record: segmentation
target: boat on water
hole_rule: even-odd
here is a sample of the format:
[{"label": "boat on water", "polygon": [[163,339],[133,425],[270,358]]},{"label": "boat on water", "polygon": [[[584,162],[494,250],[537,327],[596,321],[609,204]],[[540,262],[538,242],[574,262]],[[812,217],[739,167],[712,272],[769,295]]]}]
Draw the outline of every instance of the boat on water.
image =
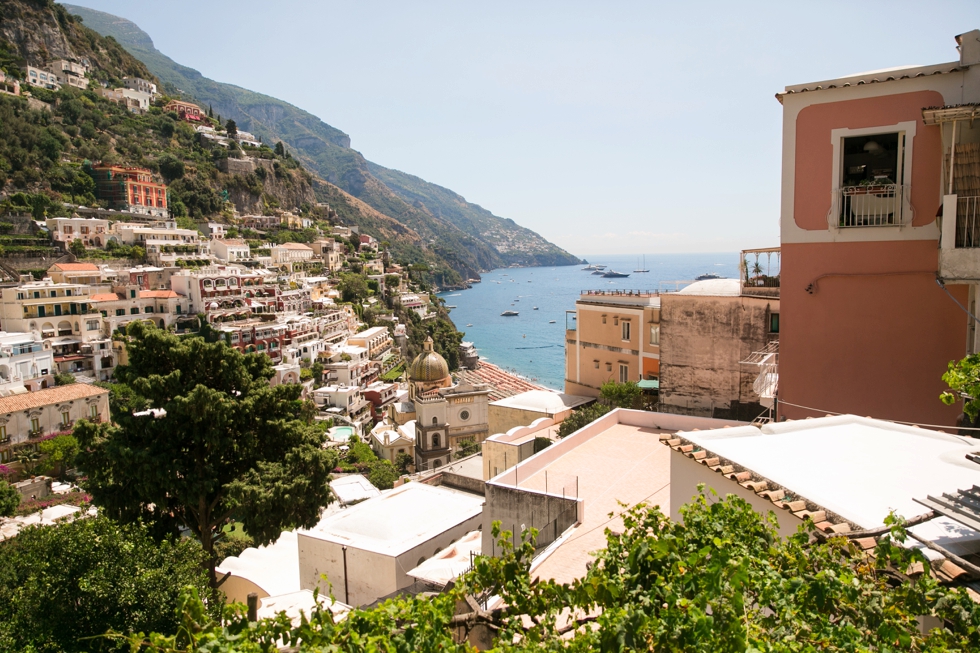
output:
[{"label": "boat on water", "polygon": [[591,273],[593,275],[602,275],[605,273],[601,270],[596,270]]},{"label": "boat on water", "polygon": [[585,267],[581,268],[582,271],[592,271],[598,269],[594,264],[590,264]]},{"label": "boat on water", "polygon": [[481,283],[482,280],[480,279],[476,279],[472,278],[467,280],[470,283]]},{"label": "boat on water", "polygon": [[556,320],[551,320],[550,319],[549,324],[553,324],[556,323]]},{"label": "boat on water", "polygon": [[630,274],[617,272],[611,269],[607,271],[601,275],[606,278],[626,278],[630,276]]},{"label": "boat on water", "polygon": [[473,324],[467,324],[466,327],[473,327]]},{"label": "boat on water", "polygon": [[446,305],[445,308],[448,309],[454,309],[458,307],[455,305]]},{"label": "boat on water", "polygon": [[696,277],[695,280],[698,281],[719,279],[725,278],[721,276],[713,273],[706,273]]},{"label": "boat on water", "polygon": [[[633,271],[635,273],[648,273],[649,271],[650,270],[645,268],[645,254],[643,257],[643,262],[642,266],[638,265],[638,268]],[[639,261],[638,259],[638,263],[639,265]]]},{"label": "boat on water", "polygon": [[509,310],[501,313],[501,316],[518,316],[520,312]]},{"label": "boat on water", "polygon": [[535,306],[534,305],[533,310],[539,310],[537,306]]}]

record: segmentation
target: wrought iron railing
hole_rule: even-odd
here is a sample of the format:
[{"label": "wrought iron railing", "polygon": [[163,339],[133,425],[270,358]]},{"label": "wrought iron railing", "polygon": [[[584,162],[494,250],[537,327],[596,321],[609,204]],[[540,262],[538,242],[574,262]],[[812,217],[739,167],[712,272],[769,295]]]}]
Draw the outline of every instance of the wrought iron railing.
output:
[{"label": "wrought iron railing", "polygon": [[839,188],[832,190],[832,205],[829,217],[830,226],[838,228],[892,226],[901,226],[910,224],[913,218],[910,201],[911,186],[895,184],[872,184]]},{"label": "wrought iron railing", "polygon": [[980,247],[980,196],[957,197],[955,247],[960,248],[975,248]]}]

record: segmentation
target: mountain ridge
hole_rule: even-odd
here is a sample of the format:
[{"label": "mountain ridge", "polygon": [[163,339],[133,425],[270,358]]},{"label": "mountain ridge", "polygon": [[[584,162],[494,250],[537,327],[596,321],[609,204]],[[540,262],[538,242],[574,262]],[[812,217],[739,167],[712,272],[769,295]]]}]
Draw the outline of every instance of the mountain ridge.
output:
[{"label": "mountain ridge", "polygon": [[[151,37],[133,22],[111,14],[69,4],[61,4],[71,13],[82,18],[86,26],[105,36],[110,36],[148,68],[161,82],[164,92],[181,94],[210,107],[224,118],[233,118],[240,128],[254,133],[267,142],[282,140],[299,161],[325,181],[418,234],[424,245],[432,249],[465,279],[495,267],[576,264],[579,259],[546,240],[537,233],[465,200],[461,195],[408,173],[390,169],[369,161],[359,152],[350,148],[350,136],[313,115],[289,103],[267,95],[209,79],[193,68],[175,62],[155,48]],[[320,196],[332,194],[322,184],[317,191]]]}]

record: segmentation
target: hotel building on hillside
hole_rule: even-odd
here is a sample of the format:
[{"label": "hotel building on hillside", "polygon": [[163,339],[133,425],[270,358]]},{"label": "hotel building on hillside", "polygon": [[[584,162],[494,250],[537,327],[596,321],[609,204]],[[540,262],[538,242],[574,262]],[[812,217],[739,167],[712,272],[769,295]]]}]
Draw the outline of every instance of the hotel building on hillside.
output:
[{"label": "hotel building on hillside", "polygon": [[205,115],[199,106],[195,104],[174,99],[167,103],[163,108],[164,112],[171,112],[176,113],[181,120],[192,122],[199,122]]},{"label": "hotel building on hillside", "polygon": [[978,329],[966,309],[976,314],[980,265],[980,121],[975,120],[980,109],[980,29],[956,36],[959,59],[948,63],[874,71],[831,80],[789,86],[776,96],[784,109],[781,228],[783,262],[781,299],[788,317],[781,329],[778,399],[778,417],[797,418],[836,412],[931,424],[954,425],[962,409],[943,405],[938,399],[948,363],[978,350]]},{"label": "hotel building on hillside", "polygon": [[96,182],[98,198],[109,202],[112,208],[122,211],[168,218],[168,208],[167,188],[165,184],[154,181],[152,172],[144,168],[109,165],[93,166],[92,171]]}]

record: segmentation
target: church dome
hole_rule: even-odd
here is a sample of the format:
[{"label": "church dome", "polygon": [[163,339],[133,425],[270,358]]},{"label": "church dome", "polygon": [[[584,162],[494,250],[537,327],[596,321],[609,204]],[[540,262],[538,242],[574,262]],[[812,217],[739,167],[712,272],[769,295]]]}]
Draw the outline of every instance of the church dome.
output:
[{"label": "church dome", "polygon": [[450,376],[448,365],[445,359],[433,349],[433,342],[430,336],[424,343],[424,351],[414,359],[408,369],[408,376],[411,381],[422,382],[437,382]]}]

